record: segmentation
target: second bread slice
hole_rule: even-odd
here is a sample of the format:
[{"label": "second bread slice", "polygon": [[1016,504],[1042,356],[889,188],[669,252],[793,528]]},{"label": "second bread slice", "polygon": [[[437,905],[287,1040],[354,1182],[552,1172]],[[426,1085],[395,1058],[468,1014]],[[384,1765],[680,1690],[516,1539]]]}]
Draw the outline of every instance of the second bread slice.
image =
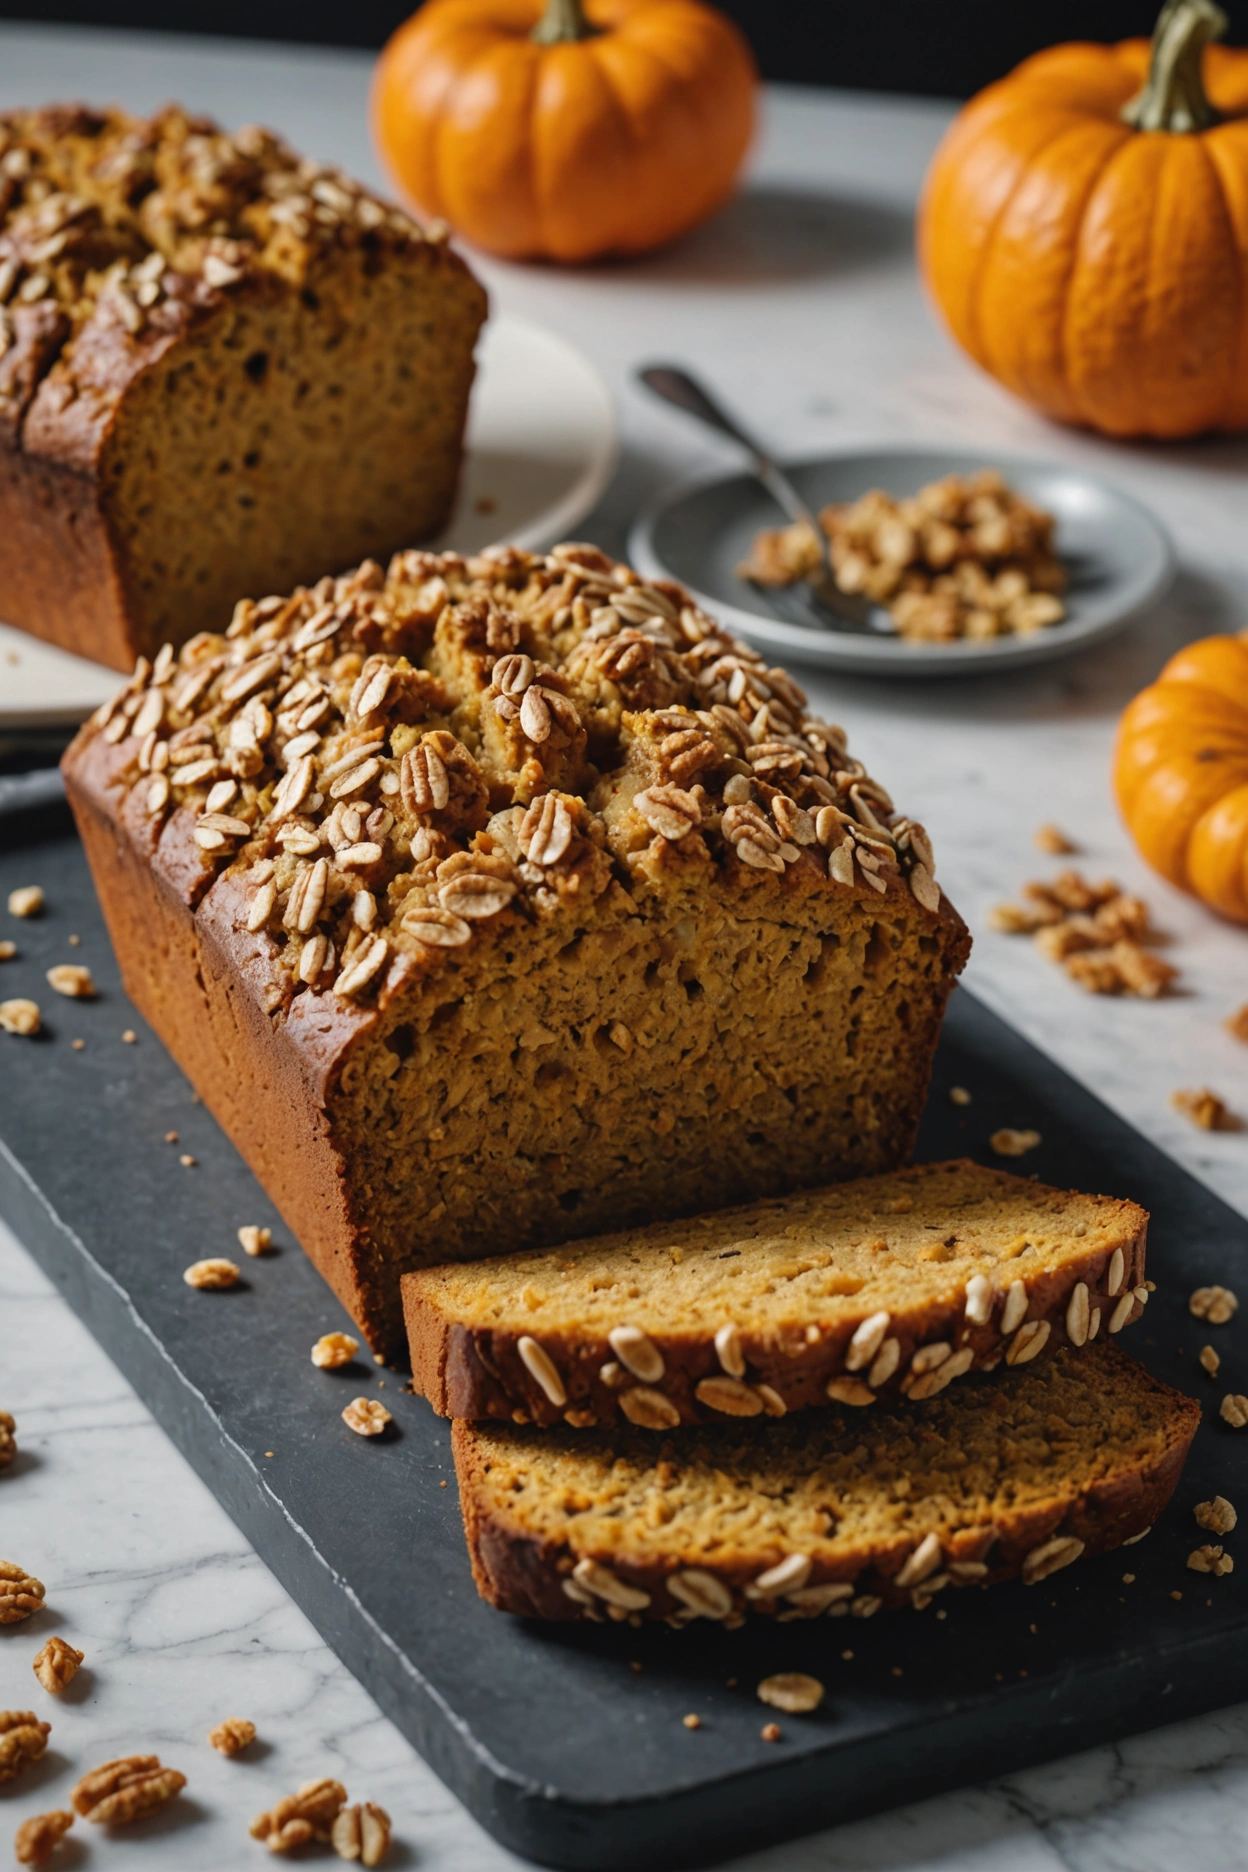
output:
[{"label": "second bread slice", "polygon": [[920,1403],[966,1372],[1027,1363],[1061,1343],[1079,1348],[1139,1317],[1145,1303],[1144,1260],[1147,1213],[1131,1202],[1071,1193],[958,1160],[538,1251],[409,1273],[402,1282],[415,1385],[442,1415],[591,1428],[625,1420],[646,1429],[785,1413],[812,1405],[870,1406],[881,1392],[899,1392]]}]

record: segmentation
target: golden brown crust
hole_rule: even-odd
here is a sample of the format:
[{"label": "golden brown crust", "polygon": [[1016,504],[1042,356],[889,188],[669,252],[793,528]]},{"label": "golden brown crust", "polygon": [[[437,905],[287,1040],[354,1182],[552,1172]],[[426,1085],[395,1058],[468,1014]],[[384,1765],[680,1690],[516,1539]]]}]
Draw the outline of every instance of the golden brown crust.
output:
[{"label": "golden brown crust", "polygon": [[[855,1534],[847,1501],[825,1535],[795,1540],[784,1524],[789,1498],[860,1440],[859,1418],[821,1435],[772,1427],[756,1435],[758,1457],[729,1432],[685,1434],[658,1447],[627,1431],[594,1441],[558,1432],[506,1431],[455,1421],[452,1441],[471,1566],[480,1595],[502,1611],[549,1619],[605,1616],[681,1623],[698,1614],[736,1624],[750,1612],[783,1618],[856,1615],[912,1603],[919,1610],[946,1586],[989,1585],[1020,1577],[1032,1584],[1067,1563],[1114,1549],[1150,1528],[1171,1497],[1198,1425],[1201,1408],[1104,1345],[1086,1356],[1087,1393],[1099,1384],[1114,1393],[1083,1452],[1067,1456],[1058,1439],[1051,1482],[1025,1492],[1012,1481],[988,1502],[960,1509],[955,1501],[921,1502],[927,1456],[913,1453],[917,1407],[904,1405],[878,1421],[859,1494],[875,1486],[892,1515],[891,1527]],[[975,1426],[975,1435],[1012,1401],[1050,1430],[1063,1405],[1064,1353],[1047,1366],[1002,1385],[983,1382],[946,1395],[933,1419],[940,1444]],[[691,1553],[679,1515],[653,1514],[649,1504],[718,1478],[728,1491],[746,1491],[765,1450],[767,1514],[739,1514]],[[491,1485],[491,1469],[500,1462],[508,1478],[517,1452],[533,1454],[532,1475],[547,1479],[554,1507],[535,1517],[512,1489]],[[608,1484],[618,1492],[619,1458],[628,1469],[623,1509],[613,1509],[607,1543],[587,1513]],[[915,1479],[914,1513],[899,1512],[889,1469]],[[1009,1417],[1000,1431],[1007,1475],[1020,1459],[1011,1438],[1021,1433]],[[1129,1422],[1135,1409],[1148,1418],[1149,1434],[1142,1438],[1114,1418],[1115,1407]],[[645,1538],[634,1537],[628,1513],[645,1502]],[[836,1503],[836,1478],[830,1472],[819,1488]]]},{"label": "golden brown crust", "polygon": [[[777,1416],[806,1407],[872,1402],[913,1386],[917,1370],[928,1373],[918,1395],[937,1395],[952,1378],[1086,1344],[1137,1321],[1144,1311],[1147,1213],[1129,1200],[1074,1197],[1034,1182],[964,1162],[918,1166],[827,1192],[829,1214],[818,1210],[820,1191],[717,1213],[681,1228],[665,1225],[594,1240],[592,1280],[602,1279],[604,1251],[616,1248],[634,1258],[634,1272],[648,1282],[642,1303],[613,1295],[614,1326],[641,1324],[661,1363],[654,1376],[624,1369],[607,1335],[607,1318],[568,1323],[558,1273],[579,1273],[582,1245],[475,1265],[470,1279],[456,1267],[419,1269],[402,1278],[414,1387],[445,1417],[598,1428],[626,1419],[660,1432],[676,1422],[659,1408],[650,1420],[629,1410],[639,1384],[648,1402],[656,1390],[685,1424],[722,1422],[724,1414]],[[713,1281],[725,1247],[736,1257],[751,1238],[788,1237],[794,1256],[823,1247],[809,1270],[817,1282],[831,1241],[889,1227],[889,1212],[944,1217],[965,1200],[1005,1204],[1007,1236],[1030,1224],[1044,1231],[1046,1247],[1017,1260],[965,1249],[934,1300],[932,1268],[924,1267],[926,1293],[881,1314],[876,1284],[825,1299],[794,1293],[789,1317],[742,1306],[736,1317],[736,1351],[725,1364],[714,1341],[723,1316],[691,1324],[681,1289],[664,1276],[674,1242],[681,1276],[692,1276],[691,1262]],[[537,1343],[554,1368],[562,1401],[553,1400],[521,1353],[521,1339]],[[851,1355],[853,1335],[874,1316],[871,1357]],[[479,1282],[489,1283],[493,1267],[507,1276],[506,1300],[497,1291],[483,1308]],[[514,1284],[530,1277],[541,1290],[528,1306]],[[711,1400],[727,1374],[736,1377],[716,1410]],[[976,1274],[987,1288],[982,1303],[967,1292]],[[1022,1284],[1026,1306],[1008,1299],[1014,1281]],[[844,1380],[849,1393],[830,1397],[827,1386]],[[885,1345],[889,1351],[877,1374],[873,1361]]]}]

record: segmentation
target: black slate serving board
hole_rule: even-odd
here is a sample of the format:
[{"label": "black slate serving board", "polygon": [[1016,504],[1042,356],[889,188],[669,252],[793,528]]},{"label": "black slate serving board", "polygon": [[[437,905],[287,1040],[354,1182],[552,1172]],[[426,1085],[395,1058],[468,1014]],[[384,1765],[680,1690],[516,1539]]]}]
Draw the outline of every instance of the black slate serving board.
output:
[{"label": "black slate serving board", "polygon": [[[472,1813],[506,1845],[547,1865],[622,1871],[694,1865],[1236,1700],[1248,1685],[1248,1571],[1216,1579],[1185,1570],[1186,1554],[1202,1539],[1191,1506],[1219,1491],[1248,1510],[1248,1437],[1219,1423],[1216,1407],[1226,1390],[1248,1390],[1241,1326],[1210,1329],[1187,1313],[1189,1290],[1212,1280],[1238,1286],[1247,1225],[963,990],[952,998],[918,1156],[990,1155],[986,1140],[997,1126],[1035,1127],[1044,1143],[1019,1166],[1047,1179],[1137,1198],[1152,1211],[1148,1270],[1160,1289],[1125,1342],[1153,1371],[1203,1401],[1206,1418],[1171,1511],[1145,1542],[1027,1588],[945,1594],[923,1613],[687,1631],[533,1625],[492,1612],[474,1594],[460,1528],[446,1424],[364,1359],[333,1375],[312,1368],[307,1350],[320,1333],[349,1323],[240,1160],[123,995],[83,856],[60,803],[0,816],[0,903],[13,886],[40,882],[49,904],[39,921],[0,920],[22,952],[0,972],[0,998],[27,993],[43,1006],[47,1032],[35,1041],[0,1036],[0,1210],[324,1637]],[[280,1253],[244,1264],[244,1285],[222,1295],[192,1292],[180,1277],[193,1258],[236,1253],[240,1223],[271,1223]],[[816,1716],[782,1719],[783,1741],[764,1743],[757,1680],[790,1668],[818,1675],[829,1693]],[[369,1443],[340,1422],[341,1406],[361,1390],[382,1397],[396,1415],[394,1434]],[[101,993],[92,1003],[62,1001],[44,985],[44,968],[63,959],[89,962]],[[1196,1352],[1209,1339],[1225,1354],[1218,1382],[1203,1377]],[[952,1084],[972,1090],[969,1109],[949,1102]]]}]

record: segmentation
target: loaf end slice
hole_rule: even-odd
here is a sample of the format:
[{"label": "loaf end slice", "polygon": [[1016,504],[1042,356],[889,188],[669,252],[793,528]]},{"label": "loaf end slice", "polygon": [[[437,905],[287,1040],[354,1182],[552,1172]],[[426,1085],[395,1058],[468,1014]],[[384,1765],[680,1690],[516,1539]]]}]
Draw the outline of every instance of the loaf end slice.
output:
[{"label": "loaf end slice", "polygon": [[1063,1344],[1082,1348],[1140,1318],[1149,1296],[1144,1277],[1147,1214],[1135,1203],[1060,1190],[965,1161],[932,1164],[669,1223],[654,1223],[545,1251],[419,1270],[404,1277],[403,1292],[415,1386],[443,1416],[593,1427],[625,1421],[657,1432],[687,1423],[784,1414],[810,1405],[866,1407],[894,1391],[923,1401],[971,1371],[1023,1366]]},{"label": "loaf end slice", "polygon": [[1019,1578],[1030,1586],[1078,1559],[1110,1550],[1148,1530],[1170,1500],[1199,1422],[1200,1408],[1107,1344],[1080,1354],[1066,1347],[1010,1384],[971,1381],[919,1407],[905,1402],[868,1420],[851,1411],[774,1426],[702,1429],[659,1441],[629,1429],[592,1435],[454,1423],[452,1440],[469,1552],[479,1593],[499,1609],[540,1618],[686,1621],[701,1617],[735,1626],[751,1613],[780,1617],[869,1616],[883,1607],[924,1607],[940,1591]]}]

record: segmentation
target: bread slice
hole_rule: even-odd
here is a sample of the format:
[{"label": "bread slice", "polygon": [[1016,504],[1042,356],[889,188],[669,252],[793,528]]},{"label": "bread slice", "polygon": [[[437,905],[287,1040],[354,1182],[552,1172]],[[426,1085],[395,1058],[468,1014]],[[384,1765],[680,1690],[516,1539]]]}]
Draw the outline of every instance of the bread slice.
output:
[{"label": "bread slice", "polygon": [[1080,1347],[1139,1318],[1149,1293],[1143,1282],[1147,1214],[1132,1202],[1062,1191],[966,1161],[933,1164],[670,1223],[649,1225],[561,1248],[409,1273],[402,1283],[415,1385],[444,1416],[591,1427],[627,1420],[651,1430],[835,1403],[865,1407],[887,1391],[928,1399],[970,1370],[1024,1364],[1060,1343]]},{"label": "bread slice", "polygon": [[630,1429],[594,1436],[455,1423],[452,1440],[472,1568],[481,1595],[499,1609],[545,1618],[741,1619],[748,1611],[787,1618],[871,1614],[883,1605],[923,1605],[944,1587],[989,1584],[1019,1576],[1030,1585],[1082,1556],[1105,1552],[1145,1532],[1169,1501],[1200,1419],[1200,1406],[1153,1378],[1110,1344],[1077,1353],[1068,1347],[1009,1383],[970,1382],[919,1406],[905,1402],[871,1415],[848,1411],[766,1428],[727,1425],[657,1441]]}]

